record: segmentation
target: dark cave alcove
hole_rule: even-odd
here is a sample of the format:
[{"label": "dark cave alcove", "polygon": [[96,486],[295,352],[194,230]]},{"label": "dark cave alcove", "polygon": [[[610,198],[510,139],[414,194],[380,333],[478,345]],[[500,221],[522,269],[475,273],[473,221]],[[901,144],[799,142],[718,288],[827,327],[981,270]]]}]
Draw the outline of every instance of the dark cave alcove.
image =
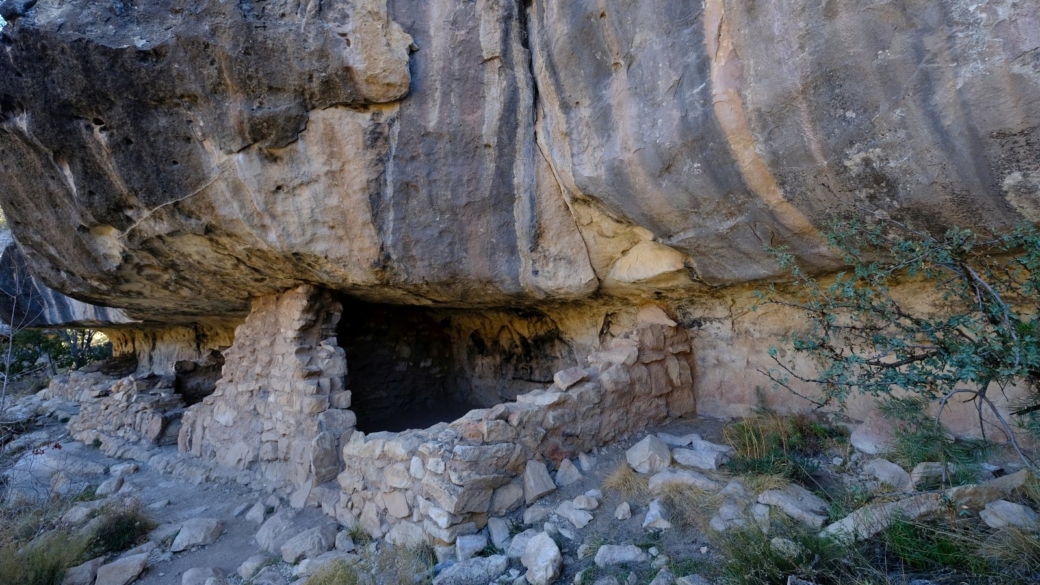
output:
[{"label": "dark cave alcove", "polygon": [[343,312],[337,330],[338,342],[346,354],[348,373],[345,386],[352,391],[352,409],[357,416],[357,428],[363,432],[392,431],[429,427],[437,423],[455,420],[476,406],[467,401],[463,392],[458,389],[447,319],[437,319],[423,308],[374,304],[343,298]]},{"label": "dark cave alcove", "polygon": [[225,360],[223,353],[215,349],[210,351],[198,361],[184,360],[175,362],[175,376],[174,387],[176,392],[181,395],[186,405],[190,406],[198,403],[215,391],[216,385],[222,374],[222,370]]},{"label": "dark cave alcove", "polygon": [[348,373],[344,386],[352,392],[352,409],[358,417],[357,428],[363,432],[394,431],[429,427],[437,423],[454,421],[473,408],[484,408],[515,399],[516,395],[550,385],[555,372],[576,364],[574,354],[552,319],[537,311],[439,309],[370,303],[344,297],[340,299],[343,309],[337,330],[338,344],[345,350]]}]

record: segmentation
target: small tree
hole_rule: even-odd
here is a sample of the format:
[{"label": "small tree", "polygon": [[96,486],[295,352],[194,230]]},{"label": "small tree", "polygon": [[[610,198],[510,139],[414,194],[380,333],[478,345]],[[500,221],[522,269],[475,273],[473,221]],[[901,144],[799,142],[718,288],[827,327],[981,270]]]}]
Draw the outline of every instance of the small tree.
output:
[{"label": "small tree", "polygon": [[[773,250],[782,265],[790,269],[796,285],[794,294],[781,294],[775,286],[758,295],[768,302],[802,309],[807,317],[807,330],[788,336],[787,340],[796,351],[811,357],[816,371],[810,375],[781,360],[775,347],[769,353],[777,366],[765,373],[777,384],[820,406],[842,402],[854,391],[882,398],[891,411],[919,407],[930,402],[939,404],[935,426],[948,402],[959,394],[975,404],[984,438],[987,424],[983,415],[988,411],[1026,464],[1036,473],[1038,467],[1024,454],[1011,425],[1040,435],[1040,238],[1040,231],[1028,225],[1003,233],[987,234],[956,228],[937,236],[885,217],[871,222],[835,222],[827,238],[830,245],[841,253],[848,268],[826,284],[800,270],[792,256],[784,250]],[[891,291],[898,283],[919,278],[933,285],[941,302],[926,311],[916,310]],[[1012,406],[1010,423],[991,399],[994,391],[1003,392],[1011,385],[1026,386],[1026,399]],[[821,400],[799,395],[790,384],[792,379],[818,384],[822,389]],[[890,395],[895,388],[907,391],[909,398],[895,399]]]}]

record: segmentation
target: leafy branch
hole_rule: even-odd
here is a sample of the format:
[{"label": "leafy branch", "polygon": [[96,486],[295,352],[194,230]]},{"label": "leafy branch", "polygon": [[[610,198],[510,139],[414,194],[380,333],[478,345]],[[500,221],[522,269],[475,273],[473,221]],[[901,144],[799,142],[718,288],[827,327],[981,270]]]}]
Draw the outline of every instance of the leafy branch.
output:
[{"label": "leafy branch", "polygon": [[[938,236],[888,218],[868,222],[834,221],[826,239],[842,256],[847,268],[825,283],[803,272],[785,249],[770,250],[793,277],[795,294],[782,292],[775,286],[757,293],[762,302],[798,309],[806,316],[807,328],[784,339],[797,353],[810,357],[815,372],[807,374],[780,357],[778,348],[769,352],[775,366],[762,371],[780,386],[820,407],[844,403],[854,391],[889,400],[896,389],[937,405],[936,424],[953,396],[964,395],[975,404],[984,438],[987,424],[999,429],[1034,473],[1040,470],[1021,448],[1014,427],[1034,431],[1040,429],[1040,233],[1030,224],[1003,233],[982,234],[972,230],[952,229]],[[1024,400],[1012,408],[1013,425],[988,395],[994,387],[1003,392],[1013,385],[1026,389]],[[908,297],[904,283],[926,283],[937,293],[927,298]],[[795,391],[792,380],[821,387],[821,399],[811,398]]]}]

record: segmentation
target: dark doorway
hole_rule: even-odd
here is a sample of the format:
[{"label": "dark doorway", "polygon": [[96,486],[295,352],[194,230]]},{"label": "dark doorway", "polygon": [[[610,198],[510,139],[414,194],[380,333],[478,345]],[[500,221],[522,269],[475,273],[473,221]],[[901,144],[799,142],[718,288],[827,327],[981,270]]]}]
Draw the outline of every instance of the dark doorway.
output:
[{"label": "dark doorway", "polygon": [[447,320],[438,320],[424,308],[367,303],[343,298],[343,315],[337,329],[338,342],[346,354],[348,373],[345,386],[352,391],[352,409],[357,416],[357,428],[364,432],[393,431],[430,427],[437,423],[453,421],[477,406],[468,402],[457,384],[451,338]]}]

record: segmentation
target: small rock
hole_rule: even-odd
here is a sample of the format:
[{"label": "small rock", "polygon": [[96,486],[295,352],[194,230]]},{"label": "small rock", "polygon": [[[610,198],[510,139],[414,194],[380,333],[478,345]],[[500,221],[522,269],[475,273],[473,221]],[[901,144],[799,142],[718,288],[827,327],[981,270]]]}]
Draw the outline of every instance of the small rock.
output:
[{"label": "small rock", "polygon": [[75,505],[67,512],[61,518],[62,523],[73,526],[78,526],[90,519],[97,509],[101,507],[102,502],[90,502]]},{"label": "small rock", "polygon": [[198,567],[186,570],[183,574],[181,580],[181,585],[205,585],[210,578],[222,579],[226,576],[226,572],[222,569],[216,568],[206,568]]},{"label": "small rock", "polygon": [[456,556],[459,561],[464,561],[474,557],[488,547],[488,538],[482,534],[469,535],[459,536],[456,541]]},{"label": "small rock", "polygon": [[489,557],[477,557],[456,563],[446,569],[434,578],[433,585],[487,585],[506,572],[509,562],[505,556],[497,555]]},{"label": "small rock", "polygon": [[791,484],[780,490],[768,490],[759,495],[757,499],[758,503],[777,507],[790,517],[814,528],[821,528],[826,521],[828,507],[827,503],[801,486]]},{"label": "small rock", "polygon": [[270,563],[272,559],[266,555],[255,555],[250,557],[239,566],[236,573],[244,579],[248,579],[254,576],[260,568]]},{"label": "small rock", "polygon": [[943,507],[943,498],[938,494],[918,494],[899,501],[870,504],[827,526],[819,535],[844,541],[865,540],[884,530],[898,518],[914,519],[934,513]]},{"label": "small rock", "polygon": [[543,532],[533,537],[528,543],[524,553],[521,558],[522,565],[527,568],[526,579],[532,585],[550,585],[560,576],[563,560],[559,547],[547,533]]},{"label": "small rock", "polygon": [[911,491],[913,487],[911,476],[900,466],[885,459],[875,459],[864,465],[863,470],[882,484],[886,485],[897,491]]},{"label": "small rock", "polygon": [[520,482],[515,481],[498,488],[493,492],[488,512],[491,515],[495,515],[500,516],[508,514],[518,508],[524,501],[524,495],[523,488]]},{"label": "small rock", "polygon": [[164,500],[159,500],[147,506],[147,509],[152,510],[157,510],[165,507],[170,504],[170,500],[166,499],[162,499]]},{"label": "small rock", "polygon": [[597,499],[585,495],[581,495],[574,498],[573,503],[574,507],[579,510],[587,510],[589,511],[597,509],[599,506]]},{"label": "small rock", "polygon": [[173,539],[180,532],[183,523],[169,523],[158,526],[148,534],[149,541],[157,543],[164,543],[168,541],[172,543]]},{"label": "small rock", "polygon": [[263,520],[267,515],[267,506],[264,506],[264,502],[256,502],[250,510],[249,512],[245,512],[245,519],[248,519],[252,523],[259,525],[263,524]]},{"label": "small rock", "polygon": [[539,534],[539,531],[532,529],[528,529],[518,534],[513,537],[506,554],[509,559],[518,559],[522,557],[530,540]]},{"label": "small rock", "polygon": [[237,518],[243,515],[250,507],[250,503],[242,503],[234,508],[231,513],[232,518]]},{"label": "small rock", "polygon": [[650,502],[643,524],[643,529],[652,529],[663,530],[671,528],[672,524],[667,520],[667,516],[664,508],[659,498]]},{"label": "small rock", "polygon": [[597,567],[602,568],[625,563],[643,563],[648,561],[649,557],[643,550],[636,546],[632,545],[603,545],[598,549],[594,560]]},{"label": "small rock", "polygon": [[533,525],[541,522],[553,512],[550,508],[543,506],[533,506],[524,511],[523,518],[523,523],[526,525]]},{"label": "small rock", "polygon": [[105,497],[118,492],[123,485],[124,481],[122,476],[115,476],[101,483],[95,491],[95,495],[99,497]]},{"label": "small rock", "polygon": [[587,511],[577,509],[572,501],[564,501],[555,510],[556,514],[572,523],[576,528],[581,529],[588,525],[593,520],[593,515]]},{"label": "small rock", "polygon": [[715,451],[697,451],[686,449],[677,448],[672,451],[672,458],[679,464],[687,467],[691,467],[708,470],[717,470],[724,462],[725,457],[721,452]]},{"label": "small rock", "polygon": [[505,551],[509,545],[510,535],[510,523],[506,519],[497,517],[488,518],[488,523],[487,528],[493,545],[500,551]]},{"label": "small rock", "polygon": [[198,545],[207,545],[215,542],[223,530],[223,525],[220,521],[210,518],[194,518],[184,522],[170,549],[173,552],[179,552]]},{"label": "small rock", "polygon": [[345,552],[352,552],[355,550],[356,546],[348,531],[341,531],[336,535],[335,542],[335,548],[340,551]]},{"label": "small rock", "polygon": [[696,434],[689,434],[680,436],[667,433],[658,433],[658,438],[663,442],[669,445],[677,447],[685,447],[690,445],[692,441],[701,439],[700,435]]},{"label": "small rock", "polygon": [[607,577],[602,577],[596,580],[593,585],[620,585],[620,583],[616,577],[612,576],[605,576]]},{"label": "small rock", "polygon": [[770,509],[768,505],[756,503],[751,509],[751,514],[752,518],[760,528],[764,534],[768,534],[770,527]]},{"label": "small rock", "polygon": [[100,566],[97,570],[95,585],[126,585],[136,580],[144,571],[147,565],[148,558],[149,554],[141,554],[124,557],[110,563]]},{"label": "small rock", "polygon": [[577,367],[573,367],[557,372],[554,376],[554,382],[556,386],[562,390],[566,390],[578,383],[588,378],[588,374],[583,368]]},{"label": "small rock", "polygon": [[596,460],[594,457],[585,453],[579,453],[578,457],[579,465],[582,471],[588,473],[594,468]]},{"label": "small rock", "polygon": [[675,581],[675,576],[666,568],[662,568],[648,585],[674,585]]},{"label": "small rock", "polygon": [[643,474],[656,473],[666,469],[671,462],[671,453],[666,444],[655,436],[649,435],[626,451],[626,461],[636,471]]},{"label": "small rock", "polygon": [[627,520],[632,517],[632,513],[631,508],[628,502],[623,502],[619,505],[618,505],[614,513],[615,518],[622,521]]},{"label": "small rock", "polygon": [[252,585],[286,585],[288,582],[287,576],[283,575],[278,567],[272,566],[268,566],[262,568],[253,579]]},{"label": "small rock", "polygon": [[104,557],[99,557],[86,562],[71,568],[67,570],[61,585],[93,585],[98,569],[104,561]]},{"label": "small rock", "polygon": [[695,451],[710,452],[716,452],[720,453],[726,457],[731,457],[736,455],[736,449],[729,445],[719,444],[697,438],[692,440],[690,444],[690,448]]},{"label": "small rock", "polygon": [[594,499],[599,500],[603,498],[603,494],[601,490],[597,489],[591,489],[586,491],[584,495]]},{"label": "small rock", "polygon": [[523,490],[526,503],[529,505],[546,495],[557,489],[544,463],[536,460],[531,460],[527,462],[523,476]]},{"label": "small rock", "polygon": [[568,459],[563,459],[560,464],[556,476],[555,482],[557,486],[564,487],[580,481],[583,477],[581,473],[573,463]]},{"label": "small rock", "polygon": [[283,561],[290,564],[295,563],[302,559],[315,557],[332,549],[335,543],[337,532],[337,526],[330,524],[308,529],[287,540],[280,548]]},{"label": "small rock", "polygon": [[133,463],[123,463],[111,466],[109,470],[109,474],[114,477],[125,477],[137,472],[139,468],[137,464]]},{"label": "small rock", "polygon": [[340,560],[349,565],[357,564],[361,558],[357,555],[341,551],[337,551],[333,550],[322,554],[316,557],[302,560],[293,570],[293,575],[297,577],[303,577],[308,576],[314,573],[323,566],[334,561]]},{"label": "small rock", "polygon": [[1003,500],[997,500],[988,504],[979,514],[980,518],[991,528],[1001,528],[1009,526],[1030,531],[1040,531],[1040,516],[1031,509],[1023,505]]},{"label": "small rock", "polygon": [[651,493],[658,495],[670,486],[689,486],[707,491],[715,491],[720,489],[721,485],[717,482],[708,478],[697,472],[689,470],[673,470],[669,469],[657,473],[651,477],[648,484]]}]

